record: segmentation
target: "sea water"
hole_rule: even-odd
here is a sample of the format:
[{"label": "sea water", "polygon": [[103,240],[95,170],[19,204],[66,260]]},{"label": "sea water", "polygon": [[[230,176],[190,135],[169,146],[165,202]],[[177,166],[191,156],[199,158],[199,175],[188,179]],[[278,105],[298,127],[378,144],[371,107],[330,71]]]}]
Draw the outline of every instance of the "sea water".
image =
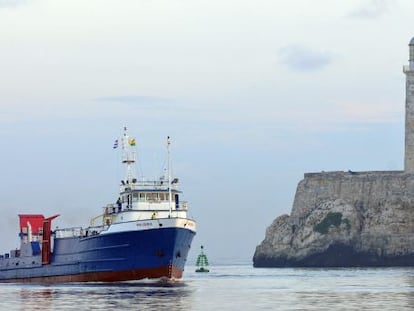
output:
[{"label": "sea water", "polygon": [[414,310],[414,268],[354,268],[322,269],[278,268],[272,269],[254,268],[248,263],[238,265],[218,265],[210,267],[210,273],[195,273],[195,267],[187,266],[182,280],[173,282],[159,281],[141,281],[113,284],[106,283],[80,284],[54,284],[50,285],[34,284],[0,284],[0,310],[241,310],[394,310]]}]

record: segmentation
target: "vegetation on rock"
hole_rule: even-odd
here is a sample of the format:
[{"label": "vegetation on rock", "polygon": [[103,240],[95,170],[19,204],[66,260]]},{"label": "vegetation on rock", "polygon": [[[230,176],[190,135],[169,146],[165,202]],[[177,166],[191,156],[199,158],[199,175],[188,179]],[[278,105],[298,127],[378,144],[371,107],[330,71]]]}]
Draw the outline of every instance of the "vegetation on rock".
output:
[{"label": "vegetation on rock", "polygon": [[[338,227],[341,225],[342,221],[342,213],[338,212],[329,212],[321,222],[313,227],[314,231],[316,231],[322,234],[324,234],[328,233],[329,229],[331,226]],[[349,225],[349,221],[345,223],[347,223],[347,225]]]}]

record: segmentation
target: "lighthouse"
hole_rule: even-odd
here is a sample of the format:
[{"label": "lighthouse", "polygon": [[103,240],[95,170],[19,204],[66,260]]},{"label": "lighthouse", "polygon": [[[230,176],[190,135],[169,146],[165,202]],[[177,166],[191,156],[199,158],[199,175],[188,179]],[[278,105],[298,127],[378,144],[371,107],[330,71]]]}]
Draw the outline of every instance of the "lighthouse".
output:
[{"label": "lighthouse", "polygon": [[404,167],[404,171],[408,173],[414,173],[414,38],[412,38],[409,44],[409,61],[408,65],[404,66],[403,70],[406,76],[406,92],[405,115],[405,152]]}]

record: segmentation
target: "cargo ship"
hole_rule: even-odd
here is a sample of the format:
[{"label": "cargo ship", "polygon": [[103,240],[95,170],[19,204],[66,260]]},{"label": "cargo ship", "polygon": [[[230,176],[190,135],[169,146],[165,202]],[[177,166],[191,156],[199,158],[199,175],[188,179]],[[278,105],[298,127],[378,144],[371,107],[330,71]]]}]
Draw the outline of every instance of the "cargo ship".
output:
[{"label": "cargo ship", "polygon": [[192,241],[196,233],[196,222],[188,216],[188,203],[181,200],[181,192],[178,186],[178,179],[171,176],[170,152],[170,138],[167,139],[167,163],[162,176],[157,180],[137,179],[135,173],[136,154],[135,149],[135,139],[130,137],[125,127],[121,138],[115,141],[114,148],[122,149],[121,163],[125,166],[125,177],[120,183],[119,197],[112,203],[105,206],[99,216],[92,219],[88,227],[77,227],[52,229],[52,221],[60,215],[45,217],[40,214],[19,214],[20,233],[20,248],[0,255],[0,282],[27,282],[44,283],[67,282],[117,282],[146,279],[181,279]]}]

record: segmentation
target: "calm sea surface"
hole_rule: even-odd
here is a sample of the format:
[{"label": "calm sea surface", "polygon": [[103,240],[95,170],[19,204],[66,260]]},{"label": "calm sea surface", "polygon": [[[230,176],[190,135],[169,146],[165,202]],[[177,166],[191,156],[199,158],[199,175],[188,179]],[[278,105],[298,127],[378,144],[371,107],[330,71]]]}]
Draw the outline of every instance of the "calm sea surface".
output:
[{"label": "calm sea surface", "polygon": [[414,310],[414,268],[352,269],[256,269],[249,265],[220,265],[211,267],[211,272],[205,274],[192,272],[196,269],[188,265],[183,280],[169,283],[151,282],[136,282],[124,284],[70,284],[46,285],[0,284],[0,310],[221,310],[369,310]]}]

